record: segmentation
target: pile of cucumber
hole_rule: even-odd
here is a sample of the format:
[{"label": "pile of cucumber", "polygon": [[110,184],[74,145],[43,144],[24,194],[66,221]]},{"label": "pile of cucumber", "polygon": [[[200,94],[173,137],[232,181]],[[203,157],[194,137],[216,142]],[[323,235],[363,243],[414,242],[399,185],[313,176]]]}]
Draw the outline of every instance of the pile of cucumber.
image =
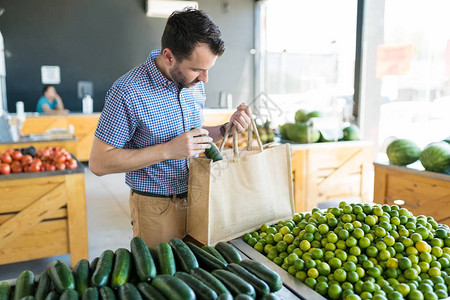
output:
[{"label": "pile of cucumber", "polygon": [[72,270],[62,260],[56,260],[49,263],[46,270],[36,279],[32,271],[24,271],[18,277],[14,286],[5,281],[0,283],[0,300],[48,300],[59,299],[68,300],[113,299],[136,300],[143,299],[154,300],[225,299],[281,299],[274,293],[281,289],[283,284],[279,275],[264,265],[256,261],[246,259],[242,260],[237,250],[229,243],[219,242],[215,247],[209,246],[198,247],[194,244],[174,238],[168,243],[162,242],[155,248],[149,248],[141,237],[134,237],[130,244],[131,251],[120,247],[117,251],[105,250],[101,255],[90,262],[86,259],[80,260]]}]

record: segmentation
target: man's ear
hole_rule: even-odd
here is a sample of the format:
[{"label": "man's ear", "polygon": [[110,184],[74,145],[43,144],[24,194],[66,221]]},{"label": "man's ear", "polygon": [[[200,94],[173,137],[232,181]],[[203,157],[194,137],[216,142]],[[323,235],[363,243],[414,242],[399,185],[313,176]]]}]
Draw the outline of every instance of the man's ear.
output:
[{"label": "man's ear", "polygon": [[175,65],[175,58],[172,52],[169,48],[166,48],[162,50],[162,54],[164,62],[167,66],[173,66],[174,63]]}]

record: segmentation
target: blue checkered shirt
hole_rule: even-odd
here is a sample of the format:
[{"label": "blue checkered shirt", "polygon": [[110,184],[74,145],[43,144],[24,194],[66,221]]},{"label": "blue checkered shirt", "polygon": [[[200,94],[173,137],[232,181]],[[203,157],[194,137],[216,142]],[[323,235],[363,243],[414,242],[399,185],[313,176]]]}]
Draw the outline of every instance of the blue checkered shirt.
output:
[{"label": "blue checkered shirt", "polygon": [[[128,149],[137,149],[167,142],[192,128],[200,128],[204,120],[202,110],[206,99],[203,82],[199,82],[196,86],[180,89],[173,82],[168,80],[156,67],[154,60],[159,54],[161,50],[154,50],[150,54],[145,63],[131,70],[116,81],[106,95],[105,103],[95,134],[97,138],[114,147]],[[188,188],[188,159],[182,160],[168,160],[134,171],[126,173],[126,184],[131,188],[139,191],[164,195],[178,194],[186,192]]]}]

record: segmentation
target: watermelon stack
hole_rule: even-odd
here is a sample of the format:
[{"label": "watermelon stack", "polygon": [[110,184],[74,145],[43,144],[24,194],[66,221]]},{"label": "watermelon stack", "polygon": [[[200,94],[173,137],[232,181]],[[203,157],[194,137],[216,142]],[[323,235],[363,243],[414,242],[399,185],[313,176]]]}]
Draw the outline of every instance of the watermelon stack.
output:
[{"label": "watermelon stack", "polygon": [[387,155],[391,164],[406,166],[419,160],[425,169],[425,170],[435,172],[450,174],[450,143],[446,140],[429,144],[422,151],[416,143],[407,139],[396,139],[388,145],[386,152]]}]

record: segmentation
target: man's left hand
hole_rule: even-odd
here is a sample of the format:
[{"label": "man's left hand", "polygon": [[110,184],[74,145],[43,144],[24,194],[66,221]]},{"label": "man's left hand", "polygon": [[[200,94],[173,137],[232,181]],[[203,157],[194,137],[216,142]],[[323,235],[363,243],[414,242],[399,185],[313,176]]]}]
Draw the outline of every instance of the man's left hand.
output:
[{"label": "man's left hand", "polygon": [[227,125],[227,130],[231,124],[233,124],[238,133],[243,133],[247,129],[251,122],[251,111],[249,106],[243,103],[238,106],[237,110],[233,114],[230,119],[230,121]]}]

